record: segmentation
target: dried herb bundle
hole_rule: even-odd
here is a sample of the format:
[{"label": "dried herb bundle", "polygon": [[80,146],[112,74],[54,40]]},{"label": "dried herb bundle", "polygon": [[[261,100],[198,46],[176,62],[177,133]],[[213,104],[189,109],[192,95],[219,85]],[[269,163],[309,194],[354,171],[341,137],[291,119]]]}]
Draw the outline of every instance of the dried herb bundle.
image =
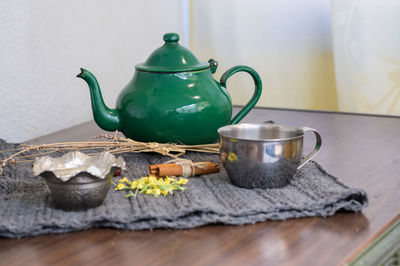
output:
[{"label": "dried herb bundle", "polygon": [[113,154],[129,152],[141,153],[142,152],[154,152],[177,159],[180,156],[186,153],[186,151],[192,151],[210,153],[218,153],[218,144],[186,145],[182,144],[149,142],[141,142],[118,136],[118,131],[113,135],[105,134],[94,137],[100,139],[105,139],[105,141],[68,142],[64,142],[48,144],[33,145],[25,144],[21,144],[18,148],[10,150],[4,150],[0,151],[0,174],[5,166],[10,164],[27,163],[32,163],[35,157],[47,155],[55,152],[62,151],[74,151],[78,150],[83,151],[89,155],[93,155],[103,151],[107,151]]}]

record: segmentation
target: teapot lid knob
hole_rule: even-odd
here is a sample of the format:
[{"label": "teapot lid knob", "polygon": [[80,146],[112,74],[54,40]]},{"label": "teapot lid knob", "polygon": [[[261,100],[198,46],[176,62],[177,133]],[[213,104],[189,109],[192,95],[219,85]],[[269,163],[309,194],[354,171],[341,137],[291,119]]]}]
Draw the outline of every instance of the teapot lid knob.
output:
[{"label": "teapot lid knob", "polygon": [[[136,70],[149,72],[164,73],[168,73],[183,72],[199,70],[205,70],[211,68],[210,63],[200,61],[194,56],[192,52],[185,47],[179,44],[180,36],[176,33],[171,32],[163,35],[163,39],[165,43],[151,54],[144,63],[136,65]],[[212,68],[216,70],[216,67]]]},{"label": "teapot lid knob", "polygon": [[166,42],[175,42],[175,43],[179,41],[180,40],[180,36],[176,33],[166,33],[165,35],[164,33],[163,40]]}]

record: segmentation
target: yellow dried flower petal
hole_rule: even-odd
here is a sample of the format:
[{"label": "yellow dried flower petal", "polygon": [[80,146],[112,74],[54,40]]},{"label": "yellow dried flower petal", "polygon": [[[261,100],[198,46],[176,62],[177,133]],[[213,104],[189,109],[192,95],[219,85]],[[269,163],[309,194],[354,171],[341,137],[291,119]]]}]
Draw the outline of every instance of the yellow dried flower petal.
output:
[{"label": "yellow dried flower petal", "polygon": [[132,190],[130,193],[135,196],[139,191],[148,195],[151,194],[157,197],[161,194],[165,196],[169,194],[173,194],[174,190],[184,190],[183,185],[187,184],[189,180],[184,178],[180,178],[179,181],[174,177],[168,177],[158,179],[154,176],[150,175],[150,176],[141,177],[140,179],[130,181],[125,177],[120,180],[118,185],[115,188],[115,190],[121,190],[125,189],[136,190],[135,194],[132,193]]},{"label": "yellow dried flower petal", "polygon": [[158,179],[154,176],[149,176],[148,179],[150,183],[158,181],[156,180]]},{"label": "yellow dried flower petal", "polygon": [[119,183],[115,188],[115,190],[123,190],[123,189],[127,188],[125,184],[121,183]]},{"label": "yellow dried flower petal", "polygon": [[177,179],[172,177],[166,176],[166,179],[170,181],[171,182],[176,182],[177,180]]},{"label": "yellow dried flower petal", "polygon": [[180,185],[183,185],[188,183],[188,179],[182,178],[181,177],[177,183]]},{"label": "yellow dried flower petal", "polygon": [[232,162],[239,160],[238,159],[236,154],[232,152],[230,152],[228,158],[229,161]]},{"label": "yellow dried flower petal", "polygon": [[140,183],[136,180],[135,180],[133,181],[132,182],[130,188],[132,189],[136,189],[138,187],[138,183]]},{"label": "yellow dried flower petal", "polygon": [[130,181],[126,178],[128,177],[123,177],[123,178],[119,180],[119,183],[129,182]]}]

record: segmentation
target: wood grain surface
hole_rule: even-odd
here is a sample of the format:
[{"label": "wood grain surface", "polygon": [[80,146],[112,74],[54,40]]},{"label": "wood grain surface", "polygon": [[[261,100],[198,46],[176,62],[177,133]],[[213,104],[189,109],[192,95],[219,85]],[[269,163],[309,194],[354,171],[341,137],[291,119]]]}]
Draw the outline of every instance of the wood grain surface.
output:
[{"label": "wood grain surface", "polygon": [[[252,225],[237,226],[211,225],[194,229],[183,230],[124,231],[112,229],[95,229],[79,232],[57,235],[44,235],[30,238],[14,239],[0,238],[0,265],[97,265],[101,264],[136,265],[308,265],[336,265],[345,263],[351,259],[400,217],[400,118],[302,111],[267,109],[256,108],[242,122],[261,122],[272,120],[280,124],[312,127],[320,131],[323,139],[322,150],[315,160],[323,166],[326,171],[338,177],[348,186],[366,189],[371,204],[359,214],[342,212],[328,218],[306,218],[281,221],[268,221]],[[93,136],[102,132],[92,121],[31,141],[31,143],[49,143],[59,141],[88,140]],[[312,150],[314,139],[312,132],[305,139],[305,152]]]}]

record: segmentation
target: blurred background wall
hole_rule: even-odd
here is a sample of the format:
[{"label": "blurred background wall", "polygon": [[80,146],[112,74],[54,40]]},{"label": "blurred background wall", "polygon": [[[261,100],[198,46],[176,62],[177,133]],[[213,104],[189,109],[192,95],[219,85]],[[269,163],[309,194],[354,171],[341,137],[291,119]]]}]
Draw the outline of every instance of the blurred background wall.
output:
[{"label": "blurred background wall", "polygon": [[[204,0],[200,1],[194,0],[193,5],[192,47],[196,54],[205,60],[211,57],[219,61],[219,69],[215,76],[220,77],[227,69],[235,65],[247,65],[257,70],[262,78],[264,91],[258,105],[263,106],[287,108],[337,110],[337,100],[333,60],[329,5],[329,0],[302,0],[298,1],[284,0],[269,0],[265,1],[253,0],[242,1],[238,0]],[[253,89],[251,78],[245,74],[240,73],[230,79],[227,85],[235,104],[245,104],[250,97]]]},{"label": "blurred background wall", "polygon": [[182,0],[165,1],[157,0],[138,1],[110,0],[60,0],[56,1],[48,0],[1,0],[0,7],[0,137],[9,141],[23,141],[81,123],[92,119],[88,87],[83,80],[76,78],[81,66],[91,71],[98,79],[105,101],[110,107],[114,107],[119,91],[132,79],[135,64],[144,61],[153,50],[163,44],[162,37],[165,32],[175,31],[182,34]]},{"label": "blurred background wall", "polygon": [[[144,61],[153,50],[162,45],[162,35],[167,32],[178,32],[181,36],[181,43],[187,46],[203,61],[213,58],[219,62],[219,68],[215,76],[217,80],[230,67],[241,64],[251,66],[262,76],[264,92],[257,106],[400,115],[400,20],[400,1],[392,0],[295,0],[217,0],[150,0],[146,1],[66,0],[1,0],[0,8],[0,138],[19,142],[75,125],[92,119],[88,87],[83,81],[75,77],[81,67],[85,67],[96,75],[100,84],[106,104],[113,108],[118,93],[130,80],[134,71],[134,65]],[[252,94],[253,84],[247,74],[239,73],[230,78],[227,86],[235,105],[245,104]]]},{"label": "blurred background wall", "polygon": [[371,0],[333,0],[331,8],[335,71],[338,99],[338,109],[342,111],[394,115],[400,115],[400,0],[383,0],[379,1]]},{"label": "blurred background wall", "polygon": [[[400,115],[400,1],[396,0],[274,0],[221,0],[217,1],[207,0],[192,0],[192,8],[191,47],[204,60],[211,57],[219,61],[220,67],[215,76],[220,77],[229,67],[240,64],[249,65],[258,71],[262,78],[264,90],[258,106],[364,113],[390,115]],[[244,104],[251,97],[253,86],[250,78],[244,74],[240,74],[230,80],[227,85],[235,104]]]}]

